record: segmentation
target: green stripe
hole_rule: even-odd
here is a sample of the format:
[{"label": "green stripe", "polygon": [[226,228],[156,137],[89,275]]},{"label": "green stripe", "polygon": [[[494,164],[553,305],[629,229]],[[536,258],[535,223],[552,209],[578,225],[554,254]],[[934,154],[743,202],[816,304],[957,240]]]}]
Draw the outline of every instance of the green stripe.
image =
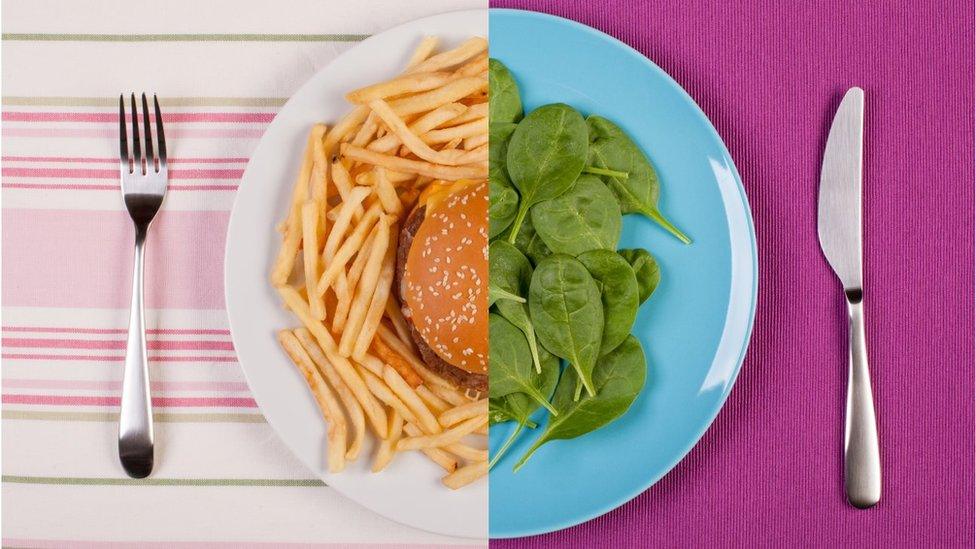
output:
[{"label": "green stripe", "polygon": [[[99,422],[116,422],[119,414],[112,412],[70,412],[48,411],[3,410],[0,416],[4,420],[76,421]],[[213,413],[175,413],[157,412],[153,414],[155,421],[163,423],[266,423],[265,418],[259,414]]]},{"label": "green stripe", "polygon": [[2,41],[72,41],[95,42],[358,42],[370,36],[363,34],[275,34],[253,33],[224,34],[111,34],[77,33],[2,33]]},{"label": "green stripe", "polygon": [[[282,107],[288,98],[270,97],[165,97],[160,99],[161,106],[188,107],[222,106],[243,107]],[[118,107],[118,97],[72,97],[58,96],[40,97],[18,96],[4,96],[1,103],[5,106],[40,106],[63,107]]]},{"label": "green stripe", "polygon": [[320,479],[258,479],[236,478],[150,478],[142,479],[120,478],[75,477],[24,476],[16,475],[2,475],[2,483],[42,485],[118,486],[182,486],[199,487],[222,486],[251,487],[322,487],[326,485]]}]

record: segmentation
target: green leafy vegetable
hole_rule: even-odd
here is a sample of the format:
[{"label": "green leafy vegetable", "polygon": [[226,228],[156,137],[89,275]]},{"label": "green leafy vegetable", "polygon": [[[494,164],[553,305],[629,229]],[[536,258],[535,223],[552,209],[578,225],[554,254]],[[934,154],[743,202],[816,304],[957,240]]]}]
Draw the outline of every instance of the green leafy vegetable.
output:
[{"label": "green leafy vegetable", "polygon": [[622,220],[620,210],[612,193],[595,175],[581,175],[572,188],[558,197],[541,202],[531,209],[532,223],[536,232],[552,252],[576,256],[589,250],[600,249],[615,250],[620,235]]},{"label": "green leafy vegetable", "polygon": [[[552,440],[579,437],[603,426],[625,413],[641,390],[646,376],[645,358],[639,342],[630,334],[640,305],[650,297],[661,280],[656,259],[644,249],[617,250],[624,214],[637,213],[650,218],[687,244],[691,241],[658,209],[660,185],[656,171],[645,153],[615,124],[597,115],[585,119],[568,104],[550,104],[525,114],[514,76],[499,60],[489,60],[489,232],[489,425],[514,421],[517,425],[490,460],[489,469],[499,462],[526,427],[536,428],[530,417],[544,406],[550,415],[548,426],[515,468],[521,467],[539,447]],[[561,359],[568,362],[560,377]]]},{"label": "green leafy vegetable", "polygon": [[497,122],[491,122],[489,125],[489,179],[501,181],[511,186],[510,180],[506,166],[508,145],[510,139],[517,125],[515,123]]},{"label": "green leafy vegetable", "polygon": [[514,245],[531,261],[534,266],[553,253],[552,252],[535,230],[531,215],[528,215],[525,219],[516,239]]},{"label": "green leafy vegetable", "polygon": [[527,342],[521,331],[499,315],[490,312],[489,317],[489,398],[495,398],[518,392],[526,394],[554,415],[559,414],[548,402],[547,395],[543,395],[535,384],[538,375],[534,372]]},{"label": "green leafy vegetable", "polygon": [[692,241],[661,213],[658,207],[660,186],[656,171],[641,149],[618,127],[607,119],[592,114],[587,120],[589,135],[588,164],[596,167],[628,173],[628,178],[603,176],[604,180],[617,197],[622,213],[639,213],[652,219],[684,243],[688,244]]},{"label": "green leafy vegetable", "polygon": [[521,198],[518,212],[513,222],[508,241],[514,243],[530,207],[542,201],[557,197],[570,188],[580,174],[586,162],[587,148],[587,130],[585,121],[575,109],[564,104],[551,104],[536,109],[519,122],[509,141],[506,156],[507,171]]},{"label": "green leafy vegetable", "polygon": [[642,304],[652,295],[659,283],[661,277],[658,264],[652,254],[644,249],[639,248],[635,249],[625,249],[618,252],[631,266],[636,275],[639,291],[639,302]]},{"label": "green leafy vegetable", "polygon": [[[490,272],[489,305],[495,304],[498,313],[515,326],[525,335],[536,371],[541,373],[540,356],[534,328],[530,320],[526,300],[521,298],[528,295],[532,272],[532,267],[527,258],[514,246],[503,240],[492,242],[489,248],[489,268]],[[503,288],[506,292],[520,299],[495,300],[491,298],[491,291],[493,287]]]},{"label": "green leafy vegetable", "polygon": [[593,373],[593,384],[596,390],[596,396],[584,396],[578,400],[573,400],[578,378],[574,369],[564,371],[553,395],[552,404],[560,413],[551,418],[542,434],[515,466],[516,472],[543,445],[552,440],[571,439],[587,434],[622,416],[630,407],[642,389],[646,378],[646,362],[642,348],[635,337],[629,335],[615,350],[601,358]]},{"label": "green leafy vegetable", "polygon": [[591,174],[596,175],[602,175],[620,178],[623,179],[627,179],[630,175],[626,172],[624,172],[591,166],[588,166],[583,169],[583,173]]},{"label": "green leafy vegetable", "polygon": [[514,246],[503,241],[494,241],[489,246],[489,308],[499,300],[510,300],[519,303],[526,303],[527,289],[523,289],[522,279],[531,276],[531,267],[526,259]]},{"label": "green leafy vegetable", "polygon": [[592,250],[578,256],[578,260],[584,265],[593,277],[600,289],[604,316],[604,326],[600,354],[603,355],[613,350],[627,337],[633,327],[639,305],[638,285],[635,273],[628,262],[618,254],[608,250]]},{"label": "green leafy vegetable", "polygon": [[587,393],[592,396],[596,394],[592,381],[592,371],[599,355],[604,322],[600,291],[586,268],[578,259],[562,254],[554,254],[540,262],[532,276],[529,292],[529,304],[530,314],[538,338],[548,351],[568,361],[576,371]]},{"label": "green leafy vegetable", "polygon": [[[533,428],[537,426],[528,418],[539,408],[539,404],[525,393],[514,393],[489,400],[489,422],[499,423],[505,421],[517,421],[517,426],[492,457],[489,463],[489,470],[503,457],[525,427]],[[552,393],[558,381],[560,372],[558,359],[543,350],[544,356],[543,361],[544,367],[540,374],[534,377],[534,384],[540,393],[548,398]]]},{"label": "green leafy vegetable", "polygon": [[522,116],[522,106],[518,87],[512,74],[504,64],[493,57],[489,62],[489,121],[494,122],[517,122]]}]

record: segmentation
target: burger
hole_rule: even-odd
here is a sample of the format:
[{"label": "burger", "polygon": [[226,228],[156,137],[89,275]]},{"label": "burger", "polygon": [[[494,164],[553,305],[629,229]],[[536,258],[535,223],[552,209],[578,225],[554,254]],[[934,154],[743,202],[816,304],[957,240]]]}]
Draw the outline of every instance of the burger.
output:
[{"label": "burger", "polygon": [[454,182],[435,182],[429,186],[405,221],[398,244],[394,287],[413,339],[425,363],[433,371],[462,389],[482,394],[488,389],[488,186],[486,181],[461,180]]}]

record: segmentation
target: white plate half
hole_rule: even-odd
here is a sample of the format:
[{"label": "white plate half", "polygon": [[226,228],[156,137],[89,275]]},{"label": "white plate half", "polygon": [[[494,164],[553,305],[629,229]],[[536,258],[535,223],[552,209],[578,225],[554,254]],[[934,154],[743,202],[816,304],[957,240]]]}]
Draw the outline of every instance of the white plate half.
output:
[{"label": "white plate half", "polygon": [[443,471],[417,452],[402,454],[384,471],[376,475],[369,471],[373,446],[364,447],[366,453],[339,475],[328,474],[324,463],[325,425],[302,377],[276,344],[275,330],[296,326],[297,320],[283,309],[267,278],[281,238],[274,227],[283,217],[311,124],[319,121],[331,125],[351,109],[343,94],[356,88],[388,79],[400,72],[413,48],[424,35],[438,35],[446,48],[474,35],[487,36],[487,10],[473,10],[447,13],[412,21],[368,38],[337,58],[308,81],[283,107],[265,133],[250,160],[239,189],[229,225],[225,264],[225,287],[226,303],[235,349],[252,392],[266,419],[293,453],[325,483],[348,498],[394,521],[440,534],[487,539],[488,497],[487,478],[456,492],[445,488],[440,482]]}]

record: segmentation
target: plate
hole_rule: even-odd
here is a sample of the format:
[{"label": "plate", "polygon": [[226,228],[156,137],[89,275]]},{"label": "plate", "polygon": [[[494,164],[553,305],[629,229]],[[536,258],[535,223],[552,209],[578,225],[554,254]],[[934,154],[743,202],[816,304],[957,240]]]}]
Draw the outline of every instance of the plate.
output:
[{"label": "plate", "polygon": [[[757,252],[750,209],[735,166],[723,142],[701,110],[673,79],[637,51],[605,34],[575,22],[538,13],[509,10],[489,10],[490,54],[504,62],[518,81],[527,110],[552,102],[566,102],[586,114],[597,113],[619,124],[648,153],[662,180],[660,209],[695,241],[687,247],[645,218],[626,216],[620,247],[646,247],[659,259],[663,280],[651,299],[641,307],[634,331],[645,349],[649,369],[646,387],[627,414],[613,424],[576,440],[551,442],[540,449],[518,473],[512,473],[512,466],[537,435],[529,430],[490,473],[489,534],[497,539],[545,533],[572,526],[610,511],[640,494],[674,467],[698,441],[718,413],[733,386],[751,334],[757,295]],[[507,425],[491,429],[491,446],[496,449],[512,427]]]},{"label": "plate", "polygon": [[282,309],[279,299],[269,286],[268,275],[280,241],[274,229],[285,211],[310,126],[316,122],[334,123],[351,109],[343,94],[356,88],[391,78],[401,71],[413,48],[424,35],[438,35],[446,48],[474,35],[487,36],[487,12],[483,9],[442,14],[410,22],[370,37],[341,55],[310,79],[281,109],[253,153],[242,180],[229,224],[225,263],[225,286],[226,302],[235,349],[252,392],[267,421],[296,456],[331,488],[369,509],[398,522],[440,534],[483,539],[487,536],[487,480],[453,492],[440,485],[441,470],[417,452],[400,455],[386,470],[378,474],[369,473],[371,447],[364,448],[366,454],[340,474],[328,474],[324,461],[325,425],[304,380],[277,345],[274,331],[296,325],[296,320]]}]

